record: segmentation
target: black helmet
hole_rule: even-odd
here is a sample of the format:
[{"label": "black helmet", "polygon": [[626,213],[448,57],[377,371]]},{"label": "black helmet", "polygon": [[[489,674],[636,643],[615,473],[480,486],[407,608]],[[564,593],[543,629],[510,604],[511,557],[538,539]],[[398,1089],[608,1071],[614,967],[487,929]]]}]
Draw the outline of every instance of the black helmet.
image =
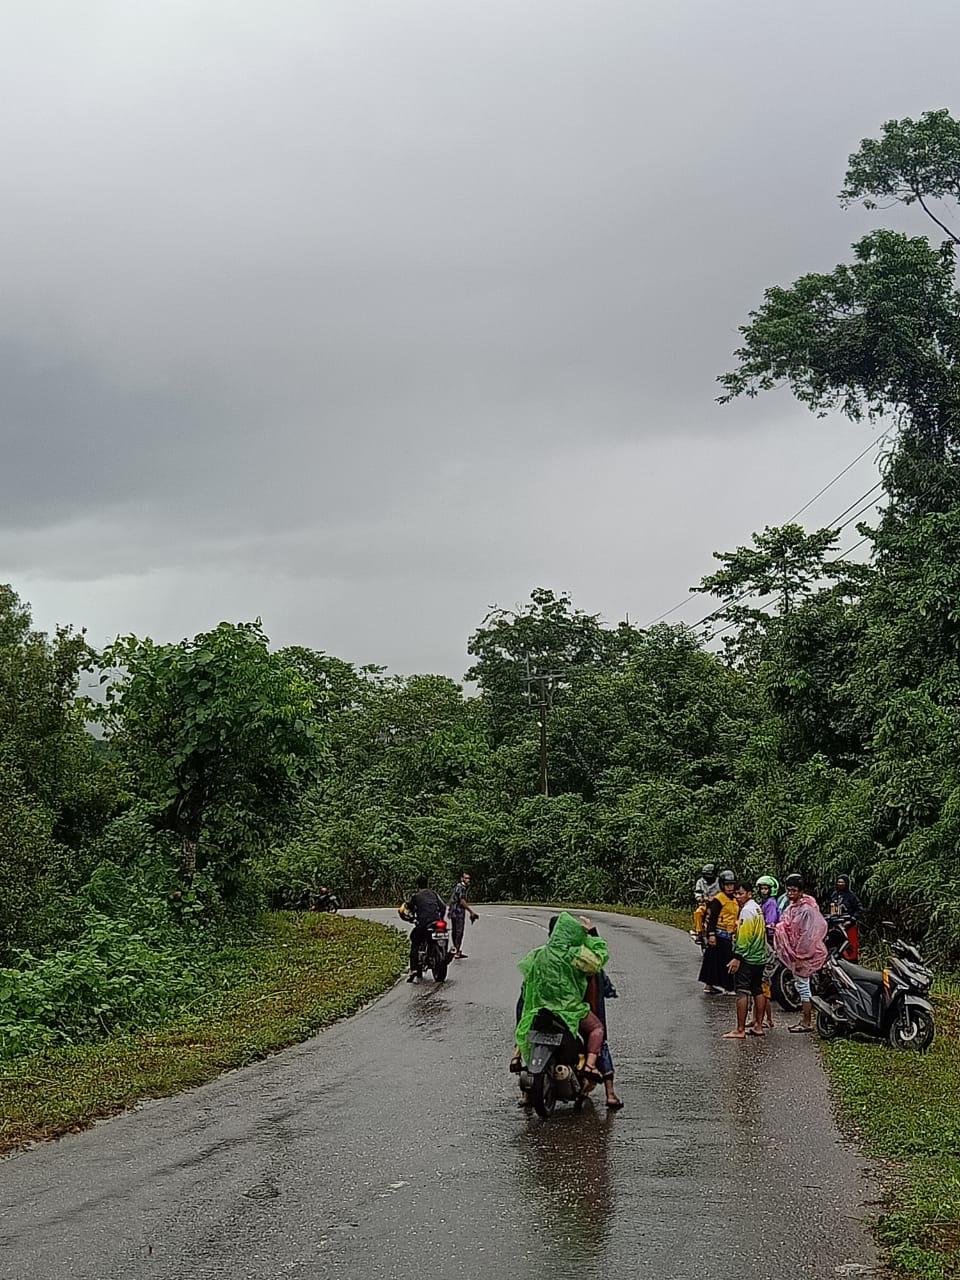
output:
[{"label": "black helmet", "polygon": [[701,873],[702,877],[710,883],[716,876],[716,864],[710,863],[703,866]]},{"label": "black helmet", "polygon": [[721,884],[730,883],[736,883],[736,878],[735,873],[731,870],[722,870],[719,876],[719,880]]},{"label": "black helmet", "polygon": [[802,890],[804,886],[802,876],[798,873],[792,873],[786,876],[784,883],[784,888],[794,888]]}]

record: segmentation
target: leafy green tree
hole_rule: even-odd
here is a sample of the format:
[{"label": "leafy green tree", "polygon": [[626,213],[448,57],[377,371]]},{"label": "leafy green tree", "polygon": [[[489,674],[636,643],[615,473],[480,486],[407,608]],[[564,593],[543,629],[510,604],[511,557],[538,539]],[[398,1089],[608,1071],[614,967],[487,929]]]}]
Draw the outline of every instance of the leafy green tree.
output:
[{"label": "leafy green tree", "polygon": [[529,604],[518,611],[494,607],[468,642],[468,654],[476,659],[464,678],[479,685],[495,744],[504,741],[534,714],[534,705],[539,693],[539,678],[544,680],[544,691],[551,704],[561,698],[575,669],[603,664],[610,642],[597,617],[572,608],[569,597],[539,587],[532,592]]},{"label": "leafy green tree", "polygon": [[924,113],[917,122],[910,118],[885,122],[880,139],[864,139],[858,151],[851,155],[841,198],[847,205],[860,200],[868,209],[876,209],[880,199],[896,201],[908,206],[917,203],[938,227],[956,243],[960,243],[960,238],[932,209],[931,202],[950,199],[960,203],[960,123],[945,109]]},{"label": "leafy green tree", "polygon": [[259,623],[221,624],[214,630],[178,644],[160,645],[131,636],[120,638],[99,657],[102,667],[113,671],[99,715],[132,794],[148,806],[157,829],[175,834],[181,845],[181,876],[189,883],[198,867],[207,869],[222,886],[235,885],[246,859],[261,846],[277,822],[287,815],[299,783],[315,759],[316,734],[312,720],[313,699],[306,681],[279,654],[271,653]]},{"label": "leafy green tree", "polygon": [[82,843],[97,834],[116,804],[111,771],[96,751],[76,698],[79,678],[91,655],[82,635],[61,627],[52,638],[32,629],[29,611],[9,586],[0,584],[0,880],[5,888],[0,899],[0,949],[19,943],[38,945],[58,936],[67,925],[69,898],[86,870]]}]

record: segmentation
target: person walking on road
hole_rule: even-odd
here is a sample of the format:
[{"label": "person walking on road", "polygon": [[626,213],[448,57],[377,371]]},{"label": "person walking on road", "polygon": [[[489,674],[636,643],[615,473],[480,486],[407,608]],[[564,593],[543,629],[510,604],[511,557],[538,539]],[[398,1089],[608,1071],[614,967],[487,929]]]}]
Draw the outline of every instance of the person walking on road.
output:
[{"label": "person walking on road", "polygon": [[448,907],[454,951],[453,958],[457,960],[467,958],[462,949],[462,942],[464,933],[466,914],[470,914],[471,922],[475,922],[477,917],[468,900],[471,880],[470,872],[462,871],[459,879],[452,892]]},{"label": "person walking on road", "polygon": [[739,908],[734,894],[735,878],[733,871],[726,870],[720,873],[720,889],[709,901],[704,928],[706,942],[699,977],[704,986],[706,994],[715,994],[722,991],[732,993],[734,979],[728,967],[733,955],[733,938],[736,927]]},{"label": "person walking on road", "polygon": [[[763,993],[763,976],[767,953],[766,927],[760,905],[754,900],[752,889],[747,885],[739,885],[735,894],[739,907],[739,913],[734,945],[734,953],[728,967],[735,980],[737,1023],[736,1029],[726,1034],[724,1038],[742,1040],[749,1034],[758,1037],[764,1037],[763,1023],[766,1007],[766,999]],[[749,1032],[746,1025],[751,999],[754,1007],[754,1020]]]},{"label": "person walking on road", "polygon": [[801,1001],[801,1020],[787,1029],[792,1033],[810,1033],[812,1029],[811,977],[823,967],[827,959],[827,950],[824,942],[828,925],[814,897],[804,892],[802,876],[793,872],[785,878],[785,886],[788,903],[780,922],[774,927],[774,948],[779,959],[794,976]]}]

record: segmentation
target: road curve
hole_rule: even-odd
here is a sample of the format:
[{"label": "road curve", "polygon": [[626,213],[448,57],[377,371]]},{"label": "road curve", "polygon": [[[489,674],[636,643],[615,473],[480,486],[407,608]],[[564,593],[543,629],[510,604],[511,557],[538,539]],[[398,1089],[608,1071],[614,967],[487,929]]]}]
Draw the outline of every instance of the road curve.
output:
[{"label": "road curve", "polygon": [[625,1111],[609,1115],[600,1104],[577,1117],[566,1109],[546,1125],[517,1109],[515,1080],[507,1074],[519,955],[543,940],[548,912],[538,908],[488,907],[465,939],[470,958],[454,966],[444,987],[400,985],[359,1015],[294,1048],[176,1098],[155,1102],[90,1130],[0,1161],[0,1275],[5,1280],[305,1280],[334,1276],[372,1280],[437,1273],[451,1280],[608,1280],[623,1275],[652,1280],[789,1280],[870,1274],[877,1261],[865,1222],[872,1185],[861,1158],[841,1143],[831,1117],[825,1081],[811,1039],[778,1031],[765,1042],[725,1042],[733,1001],[699,994],[694,947],[682,934],[659,925],[613,914],[595,917],[611,947],[610,973],[622,996],[607,1009]]}]

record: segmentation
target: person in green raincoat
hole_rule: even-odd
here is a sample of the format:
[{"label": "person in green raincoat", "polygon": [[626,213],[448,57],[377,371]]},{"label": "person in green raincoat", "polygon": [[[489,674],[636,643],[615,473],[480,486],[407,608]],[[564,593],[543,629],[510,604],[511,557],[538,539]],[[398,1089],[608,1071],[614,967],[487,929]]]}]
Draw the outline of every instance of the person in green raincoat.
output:
[{"label": "person in green raincoat", "polygon": [[523,977],[523,1009],[517,1029],[517,1051],[523,1063],[529,1060],[531,1027],[538,1010],[545,1007],[565,1023],[573,1035],[583,1035],[586,1047],[585,1073],[597,1082],[603,1080],[597,1065],[597,1058],[602,1049],[605,1035],[602,1021],[591,1010],[586,998],[589,979],[607,964],[609,956],[607,942],[590,932],[594,926],[585,918],[578,919],[567,912],[561,912],[546,943],[523,956],[518,966]]}]

